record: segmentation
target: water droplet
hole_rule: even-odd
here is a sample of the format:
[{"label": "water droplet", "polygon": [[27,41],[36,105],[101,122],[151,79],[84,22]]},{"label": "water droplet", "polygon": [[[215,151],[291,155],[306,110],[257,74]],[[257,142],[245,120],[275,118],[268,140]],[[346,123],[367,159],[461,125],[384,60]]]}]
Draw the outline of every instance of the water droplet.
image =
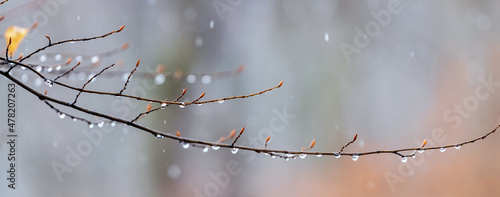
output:
[{"label": "water droplet", "polygon": [[44,79],[45,84],[49,86],[50,87],[54,86],[53,85],[53,81],[47,78]]},{"label": "water droplet", "polygon": [[334,157],[336,158],[340,158],[341,156],[341,154],[339,153],[334,153]]},{"label": "water droplet", "polygon": [[[161,74],[157,74],[154,79],[155,83],[155,84],[160,85],[162,85],[165,81],[166,77],[165,79],[165,75]],[[125,80],[126,82],[126,79]]]},{"label": "water droplet", "polygon": [[25,70],[26,68],[27,67],[21,66],[21,70]]},{"label": "water droplet", "polygon": [[329,34],[327,33],[326,32],[324,38],[327,43],[329,42]]},{"label": "water droplet", "polygon": [[75,57],[75,61],[79,62],[83,61],[83,57],[79,55]]},{"label": "water droplet", "polygon": [[45,55],[41,55],[39,58],[40,63],[41,62],[45,62],[47,60],[47,56]]},{"label": "water droplet", "polygon": [[232,148],[231,151],[232,154],[236,154],[238,152],[238,148]]},{"label": "water droplet", "polygon": [[277,157],[274,155],[272,155],[271,158],[273,158],[273,159]]},{"label": "water droplet", "polygon": [[322,154],[317,154],[316,156],[319,158],[323,156]]},{"label": "water droplet", "polygon": [[105,122],[102,121],[100,122],[96,125],[100,128],[102,128],[104,126]]},{"label": "water droplet", "polygon": [[357,154],[353,155],[352,154],[352,159],[353,161],[357,161],[359,159],[359,155],[355,155]]},{"label": "water droplet", "polygon": [[163,135],[157,134],[156,137],[158,139],[160,139],[164,137]]},{"label": "water droplet", "polygon": [[61,113],[59,113],[59,117],[60,119],[64,119],[66,115],[67,114]]},{"label": "water droplet", "polygon": [[165,153],[165,149],[163,149],[163,153]]},{"label": "water droplet", "polygon": [[91,58],[91,63],[93,63],[94,64],[99,62],[99,56],[96,55]]},{"label": "water droplet", "polygon": [[455,149],[460,149],[461,147],[461,145],[457,145],[456,144]]},{"label": "water droplet", "polygon": [[212,147],[213,150],[217,150],[221,148],[218,146],[212,146]]},{"label": "water droplet", "polygon": [[51,67],[49,67],[45,70],[50,73],[51,72],[53,71],[53,68]]},{"label": "water droplet", "polygon": [[208,146],[205,146],[202,151],[205,153],[208,152],[209,149]]},{"label": "water droplet", "polygon": [[116,122],[114,121],[113,120],[110,124],[111,128],[112,127],[116,126]]},{"label": "water droplet", "polygon": [[410,58],[411,56],[413,58],[415,55],[416,54],[412,51],[410,54]]},{"label": "water droplet", "polygon": [[183,143],[182,146],[183,149],[188,149],[190,146],[190,144],[188,143]]},{"label": "water droplet", "polygon": [[203,77],[202,75],[201,81],[203,84],[207,84],[211,83],[212,79],[212,77],[208,75],[204,75]]},{"label": "water droplet", "polygon": [[63,67],[61,65],[57,65],[56,68],[57,72],[58,71]]},{"label": "water droplet", "polygon": [[214,21],[212,19],[210,22],[210,29],[213,29],[214,27]]},{"label": "water droplet", "polygon": [[289,158],[285,158],[285,161],[289,161],[291,159]]},{"label": "water droplet", "polygon": [[197,106],[202,106],[204,104],[197,104]]},{"label": "water droplet", "polygon": [[296,155],[292,154],[286,154],[287,157],[294,157]]},{"label": "water droplet", "polygon": [[161,105],[161,109],[164,109],[167,105],[167,103],[162,103]]},{"label": "water droplet", "polygon": [[201,47],[203,44],[203,39],[200,37],[196,37],[195,42],[195,46],[197,47]]},{"label": "water droplet", "polygon": [[422,149],[423,150],[418,150],[418,153],[424,153],[426,151]]},{"label": "water droplet", "polygon": [[42,71],[42,67],[40,66],[38,66],[34,69],[38,72],[41,72]]},{"label": "water droplet", "polygon": [[[23,74],[21,77],[21,81],[25,83],[26,82],[29,80],[29,76],[27,74]],[[22,68],[24,68],[23,66]]]},{"label": "water droplet", "polygon": [[222,104],[223,102],[224,104],[224,100],[219,100],[218,103]]},{"label": "water droplet", "polygon": [[92,129],[93,127],[94,129],[94,124],[93,123],[89,123],[88,126],[88,127]]},{"label": "water droplet", "polygon": [[306,158],[307,155],[305,154],[299,154],[299,157],[302,159]]},{"label": "water droplet", "polygon": [[185,105],[183,101],[179,106],[181,108],[185,108]]},{"label": "water droplet", "polygon": [[77,18],[78,22],[80,19],[80,15],[78,15]]},{"label": "water droplet", "polygon": [[439,149],[440,151],[441,152],[445,152],[446,150],[447,149],[443,147]]},{"label": "water droplet", "polygon": [[73,121],[77,121],[77,119],[76,118],[72,118]]},{"label": "water droplet", "polygon": [[407,157],[402,157],[401,160],[404,164],[405,163],[407,162]]},{"label": "water droplet", "polygon": [[57,54],[54,56],[54,60],[57,61],[61,61],[62,59],[62,55],[61,54]]},{"label": "water droplet", "polygon": [[40,87],[43,81],[41,78],[36,78],[35,81],[35,86]]},{"label": "water droplet", "polygon": [[196,76],[191,74],[186,77],[186,81],[189,83],[193,83],[196,82]]}]

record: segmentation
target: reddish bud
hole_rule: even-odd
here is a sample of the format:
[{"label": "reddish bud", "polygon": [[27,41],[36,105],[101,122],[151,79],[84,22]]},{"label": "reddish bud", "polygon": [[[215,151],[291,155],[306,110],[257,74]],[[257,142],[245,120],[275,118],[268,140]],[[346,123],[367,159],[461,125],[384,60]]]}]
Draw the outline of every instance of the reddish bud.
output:
[{"label": "reddish bud", "polygon": [[127,41],[126,43],[124,43],[121,47],[122,50],[126,50],[129,46],[128,42]]},{"label": "reddish bud", "polygon": [[146,111],[150,111],[152,109],[152,105],[150,102],[146,107]]},{"label": "reddish bud", "polygon": [[283,81],[280,81],[280,82],[277,87],[281,87],[283,83]]},{"label": "reddish bud", "polygon": [[245,70],[245,66],[244,65],[240,65],[237,69],[237,72],[240,73],[244,71]]},{"label": "reddish bud", "polygon": [[233,129],[230,133],[230,134],[228,138],[233,138],[235,136],[236,130]]},{"label": "reddish bud", "polygon": [[246,129],[244,128],[246,127],[243,127],[240,132],[241,135],[244,131]]},{"label": "reddish bud", "polygon": [[313,139],[309,147],[310,149],[313,148],[316,142],[316,141],[317,140]]},{"label": "reddish bud", "polygon": [[176,136],[179,137],[181,137],[181,135],[179,131],[177,129],[176,134]]},{"label": "reddish bud", "polygon": [[355,134],[355,135],[352,141],[354,142],[357,138],[358,134]]},{"label": "reddish bud", "polygon": [[65,64],[67,65],[71,63],[72,59],[73,58],[68,58],[68,59]]},{"label": "reddish bud", "polygon": [[271,136],[268,136],[265,141],[266,143],[270,140]]},{"label": "reddish bud", "polygon": [[155,70],[156,73],[159,74],[166,72],[165,71],[165,66],[160,64],[160,65],[157,66]]},{"label": "reddish bud", "polygon": [[425,140],[423,141],[421,147],[424,147],[426,145],[427,141],[427,139],[423,139]]},{"label": "reddish bud", "polygon": [[118,32],[122,31],[124,27],[124,25],[123,25],[119,28]]}]

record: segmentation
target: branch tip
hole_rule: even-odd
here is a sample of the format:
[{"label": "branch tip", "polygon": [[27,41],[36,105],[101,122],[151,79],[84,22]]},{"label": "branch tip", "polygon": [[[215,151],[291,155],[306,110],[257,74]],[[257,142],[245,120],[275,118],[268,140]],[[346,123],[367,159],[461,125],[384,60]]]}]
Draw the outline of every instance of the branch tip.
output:
[{"label": "branch tip", "polygon": [[280,82],[277,87],[281,87],[283,83],[283,81],[280,81]]}]

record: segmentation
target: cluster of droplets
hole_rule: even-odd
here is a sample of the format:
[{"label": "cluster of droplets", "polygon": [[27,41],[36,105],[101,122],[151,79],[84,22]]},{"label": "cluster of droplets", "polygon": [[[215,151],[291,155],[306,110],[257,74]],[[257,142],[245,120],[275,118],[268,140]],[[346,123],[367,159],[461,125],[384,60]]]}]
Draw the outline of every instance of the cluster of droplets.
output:
[{"label": "cluster of droplets", "polygon": [[44,79],[44,83],[50,87],[52,87],[54,83],[54,81],[50,79],[46,78]]}]

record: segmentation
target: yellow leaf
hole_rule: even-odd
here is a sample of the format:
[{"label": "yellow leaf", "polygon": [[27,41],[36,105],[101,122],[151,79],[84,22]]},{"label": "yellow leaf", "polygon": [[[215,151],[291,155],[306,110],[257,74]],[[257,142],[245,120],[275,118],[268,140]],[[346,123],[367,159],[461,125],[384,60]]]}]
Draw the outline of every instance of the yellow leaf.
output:
[{"label": "yellow leaf", "polygon": [[22,41],[29,31],[29,28],[24,28],[16,26],[11,26],[5,31],[4,36],[6,40],[6,44],[9,45],[9,39],[11,39],[11,43],[8,49],[9,51],[9,56],[13,56],[14,52],[15,52],[19,45]]}]

